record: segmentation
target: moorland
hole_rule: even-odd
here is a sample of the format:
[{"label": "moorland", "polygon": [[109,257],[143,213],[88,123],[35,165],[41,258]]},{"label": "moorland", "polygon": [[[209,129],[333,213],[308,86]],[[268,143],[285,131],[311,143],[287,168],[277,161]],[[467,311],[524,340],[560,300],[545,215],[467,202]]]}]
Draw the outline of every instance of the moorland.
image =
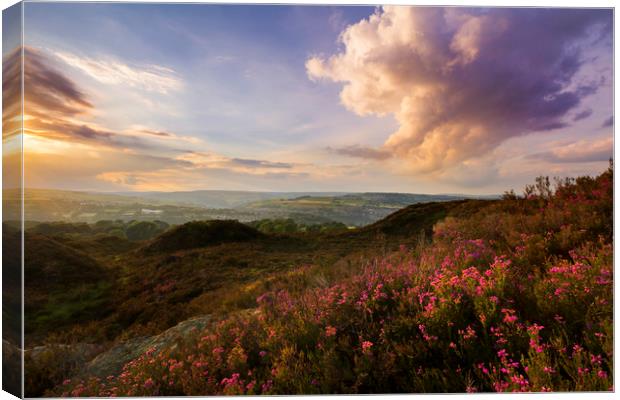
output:
[{"label": "moorland", "polygon": [[[308,211],[299,220],[283,214],[242,222],[237,218],[199,218],[181,223],[154,218],[87,221],[29,221],[25,231],[25,322],[26,396],[77,396],[342,393],[612,390],[613,297],[613,173],[611,168],[597,177],[557,180],[540,178],[520,195],[508,191],[501,199],[443,199],[417,202],[405,197],[399,207],[374,194],[349,199],[346,194],[253,200],[244,208],[320,207],[333,203],[332,210],[366,201],[391,211],[371,223],[342,221],[320,215],[312,222]],[[10,224],[4,224],[3,246],[17,245],[21,233]],[[4,268],[19,267],[18,253],[4,253]],[[130,197],[126,204],[143,204]]]}]

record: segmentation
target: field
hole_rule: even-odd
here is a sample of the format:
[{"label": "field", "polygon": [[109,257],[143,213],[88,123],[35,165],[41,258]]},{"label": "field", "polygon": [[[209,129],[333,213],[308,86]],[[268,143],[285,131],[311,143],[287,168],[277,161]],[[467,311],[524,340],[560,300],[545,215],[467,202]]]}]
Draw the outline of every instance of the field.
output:
[{"label": "field", "polygon": [[405,206],[421,202],[458,200],[469,197],[458,195],[432,195],[389,193],[300,193],[213,191],[106,193],[52,190],[48,189],[25,189],[25,220],[31,223],[36,222],[53,221],[94,223],[102,220],[145,221],[161,220],[169,224],[181,224],[192,220],[235,219],[245,223],[262,219],[285,219],[290,218],[300,223],[313,224],[324,222],[338,222],[353,226],[362,226],[376,221]]}]

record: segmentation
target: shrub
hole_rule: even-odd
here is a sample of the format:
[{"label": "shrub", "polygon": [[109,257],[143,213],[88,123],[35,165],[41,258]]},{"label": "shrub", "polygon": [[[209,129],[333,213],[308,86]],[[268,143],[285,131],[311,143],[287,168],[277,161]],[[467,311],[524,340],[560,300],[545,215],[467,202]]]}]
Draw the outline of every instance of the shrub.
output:
[{"label": "shrub", "polygon": [[432,244],[413,250],[404,247],[388,256],[369,260],[352,277],[294,294],[280,287],[257,297],[257,310],[229,315],[216,324],[170,348],[149,351],[125,365],[122,373],[105,380],[94,378],[67,384],[50,393],[68,396],[268,394],[515,391],[613,390],[613,334],[612,305],[613,285],[611,213],[612,195],[612,169],[597,177],[562,182],[553,193],[547,179],[540,179],[526,193],[526,198],[511,196],[460,218],[449,218],[435,226]]}]

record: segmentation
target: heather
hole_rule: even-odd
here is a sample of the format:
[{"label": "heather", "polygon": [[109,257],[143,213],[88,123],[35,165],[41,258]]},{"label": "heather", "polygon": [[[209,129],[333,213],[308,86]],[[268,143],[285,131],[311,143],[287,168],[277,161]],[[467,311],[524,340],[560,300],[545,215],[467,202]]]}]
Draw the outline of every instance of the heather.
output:
[{"label": "heather", "polygon": [[336,266],[330,271],[309,264],[287,272],[256,298],[253,307],[224,314],[211,324],[167,348],[151,349],[125,365],[120,373],[105,378],[85,377],[69,379],[48,394],[68,396],[129,396],[154,395],[376,393],[396,392],[597,391],[613,390],[613,251],[612,242],[613,174],[611,168],[599,176],[555,181],[540,178],[521,195],[507,192],[503,199],[460,216],[449,216],[433,225],[432,240],[405,241],[399,249]]}]

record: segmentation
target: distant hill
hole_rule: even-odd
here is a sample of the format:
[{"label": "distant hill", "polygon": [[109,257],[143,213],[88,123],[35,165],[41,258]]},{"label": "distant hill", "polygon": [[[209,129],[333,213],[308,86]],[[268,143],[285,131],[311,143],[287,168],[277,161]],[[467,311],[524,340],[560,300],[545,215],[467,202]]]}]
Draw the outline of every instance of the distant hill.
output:
[{"label": "distant hill", "polygon": [[362,226],[373,223],[387,216],[404,207],[419,203],[464,200],[464,196],[393,193],[352,193],[339,196],[303,196],[290,199],[276,199],[266,200],[249,204],[244,208],[265,214],[275,214],[295,219],[306,219],[319,218],[323,220],[340,222],[352,226]]},{"label": "distant hill", "polygon": [[346,193],[332,192],[269,192],[247,191],[205,190],[198,190],[196,191],[156,192],[117,192],[118,195],[133,197],[137,196],[143,199],[155,200],[161,203],[196,206],[219,209],[234,208],[243,206],[254,202],[273,199],[288,199],[303,196],[339,196]]},{"label": "distant hill", "polygon": [[38,189],[25,189],[25,216],[27,221],[97,222],[101,220],[144,221],[160,220],[170,224],[181,224],[195,220],[236,220],[247,222],[265,219],[284,219],[289,218],[306,225],[336,222],[352,226],[362,226],[373,223],[406,206],[424,202],[461,200],[467,198],[478,198],[458,195],[437,195],[394,193],[358,193],[312,192],[303,193],[289,192],[202,191],[180,192],[147,192],[103,193]]}]

